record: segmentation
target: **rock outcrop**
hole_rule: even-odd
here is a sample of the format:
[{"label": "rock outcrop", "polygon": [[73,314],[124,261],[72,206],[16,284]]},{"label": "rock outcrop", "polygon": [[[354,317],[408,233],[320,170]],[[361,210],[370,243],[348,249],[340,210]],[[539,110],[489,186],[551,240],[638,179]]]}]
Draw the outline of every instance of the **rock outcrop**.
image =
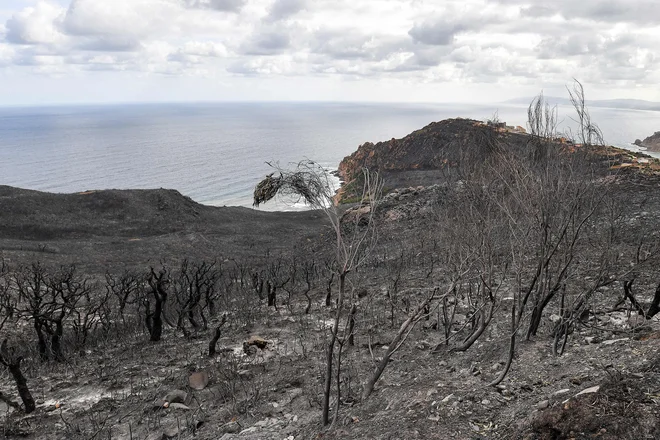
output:
[{"label": "rock outcrop", "polygon": [[657,131],[652,135],[643,140],[637,139],[634,143],[635,145],[643,147],[650,151],[656,152],[660,152],[660,131]]},{"label": "rock outcrop", "polygon": [[400,139],[393,139],[383,142],[374,143],[368,142],[358,147],[357,151],[343,159],[338,168],[339,173],[345,183],[340,198],[346,200],[352,197],[351,183],[359,179],[363,167],[379,172],[385,179],[385,184],[389,189],[422,185],[426,186],[438,182],[438,177],[450,175],[460,168],[477,166],[487,160],[490,155],[505,144],[507,148],[524,148],[529,138],[524,134],[502,130],[475,120],[458,118],[434,122]]}]

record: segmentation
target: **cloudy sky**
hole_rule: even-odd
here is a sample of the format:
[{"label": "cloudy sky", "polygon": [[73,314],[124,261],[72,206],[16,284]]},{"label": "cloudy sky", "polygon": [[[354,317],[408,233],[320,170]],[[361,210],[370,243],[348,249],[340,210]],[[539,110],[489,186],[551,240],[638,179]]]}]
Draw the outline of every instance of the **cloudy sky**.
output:
[{"label": "cloudy sky", "polygon": [[535,94],[543,88],[547,94],[564,95],[563,88],[574,77],[584,82],[588,98],[634,98],[660,101],[660,4],[655,0],[191,0],[0,0],[0,105],[85,102],[290,100],[491,102]]}]

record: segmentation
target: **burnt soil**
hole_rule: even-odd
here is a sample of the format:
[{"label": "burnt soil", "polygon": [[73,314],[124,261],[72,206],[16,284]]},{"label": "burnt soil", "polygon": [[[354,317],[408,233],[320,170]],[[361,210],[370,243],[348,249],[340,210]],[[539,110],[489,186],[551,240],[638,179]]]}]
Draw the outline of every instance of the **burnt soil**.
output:
[{"label": "burnt soil", "polygon": [[[25,359],[24,370],[37,401],[37,411],[29,416],[3,406],[1,435],[5,438],[48,439],[350,439],[660,439],[660,323],[657,318],[639,323],[626,307],[614,308],[622,294],[618,283],[602,296],[606,311],[572,334],[563,357],[551,354],[550,321],[544,321],[537,337],[520,344],[511,372],[498,388],[487,386],[503,366],[508,339],[505,325],[492,325],[469,351],[431,350],[444,339],[433,318],[420,323],[391,361],[370,399],[360,403],[360,385],[373,367],[371,356],[378,358],[402,321],[400,317],[390,321],[389,309],[377,300],[372,324],[378,327],[369,338],[358,330],[355,346],[346,349],[342,404],[336,422],[329,428],[321,427],[320,404],[324,346],[334,308],[324,306],[325,286],[318,284],[312,291],[312,313],[304,315],[305,298],[299,295],[277,309],[258,301],[251,305],[250,318],[229,320],[218,343],[219,354],[210,359],[205,354],[211,332],[201,332],[189,339],[167,326],[162,342],[150,343],[144,329],[128,330],[121,338],[102,341],[82,355],[72,355],[65,363],[41,363],[33,357]],[[271,255],[292,256],[326,251],[328,240],[325,216],[322,212],[272,213],[239,208],[203,207],[173,190],[98,191],[76,194],[50,194],[2,186],[0,190],[0,256],[11,265],[38,261],[53,265],[75,263],[83,272],[95,275],[130,267],[143,269],[162,261],[175,262],[184,258],[252,262],[257,266]],[[422,240],[434,226],[433,206],[444,189],[425,185],[390,194],[384,203],[378,253],[395,255],[403,247],[424,248]],[[649,234],[660,229],[660,178],[634,172],[612,180],[617,194],[626,204],[631,227]],[[350,275],[351,288],[377,297],[388,288],[388,274],[377,268]],[[660,276],[655,266],[638,281],[638,299],[647,306]],[[424,286],[427,282],[422,264],[406,266],[401,289]],[[161,399],[172,390],[186,390],[185,408],[163,407]],[[267,349],[245,355],[241,343],[255,334],[269,341]],[[207,371],[210,383],[201,391],[188,388],[188,377],[192,371]],[[15,399],[15,388],[6,371],[0,374],[0,392]],[[456,327],[465,324],[465,316],[457,316]]]}]

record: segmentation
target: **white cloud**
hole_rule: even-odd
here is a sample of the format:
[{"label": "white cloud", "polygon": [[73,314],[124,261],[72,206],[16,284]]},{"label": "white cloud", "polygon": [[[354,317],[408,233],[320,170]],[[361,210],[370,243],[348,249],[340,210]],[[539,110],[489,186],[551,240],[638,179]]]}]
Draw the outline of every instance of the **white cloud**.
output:
[{"label": "white cloud", "polygon": [[379,98],[382,84],[430,84],[444,82],[456,85],[500,84],[561,85],[574,76],[599,84],[639,89],[641,83],[650,93],[660,74],[656,43],[660,37],[660,11],[655,0],[611,0],[606,3],[594,0],[448,0],[441,2],[430,0],[24,0],[22,8],[3,13],[7,20],[0,25],[0,68],[6,71],[14,70],[65,74],[73,72],[91,80],[99,72],[122,72],[123,79],[162,75],[172,78],[194,76],[237,84],[238,78],[278,78],[291,82],[291,89],[295,94],[300,78],[330,83],[330,79],[360,81]]},{"label": "white cloud", "polygon": [[10,66],[14,60],[15,51],[13,47],[7,44],[0,43],[0,67]]},{"label": "white cloud", "polygon": [[5,24],[6,32],[5,37],[8,42],[18,44],[41,44],[50,45],[64,42],[66,38],[59,30],[56,23],[63,11],[62,8],[56,6],[48,2],[41,1],[32,7],[28,7],[23,10],[16,13]]}]

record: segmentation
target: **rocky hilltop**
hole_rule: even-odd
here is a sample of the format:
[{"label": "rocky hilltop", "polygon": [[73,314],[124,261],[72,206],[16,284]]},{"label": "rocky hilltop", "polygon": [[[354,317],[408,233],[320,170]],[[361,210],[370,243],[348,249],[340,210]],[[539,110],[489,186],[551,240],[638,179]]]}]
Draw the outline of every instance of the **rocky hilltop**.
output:
[{"label": "rocky hilltop", "polygon": [[644,141],[637,139],[634,144],[645,148],[649,150],[649,151],[660,152],[660,131],[657,131],[652,135],[643,140]]},{"label": "rocky hilltop", "polygon": [[525,134],[510,132],[503,123],[504,128],[469,119],[455,118],[432,123],[400,139],[392,139],[388,141],[375,143],[368,142],[360,145],[356,151],[342,160],[339,166],[339,173],[345,182],[350,183],[359,175],[363,167],[379,172],[384,176],[387,186],[392,187],[426,185],[436,181],[439,176],[449,174],[460,165],[482,162],[501,145],[505,144],[512,148],[524,148],[528,138]]}]

